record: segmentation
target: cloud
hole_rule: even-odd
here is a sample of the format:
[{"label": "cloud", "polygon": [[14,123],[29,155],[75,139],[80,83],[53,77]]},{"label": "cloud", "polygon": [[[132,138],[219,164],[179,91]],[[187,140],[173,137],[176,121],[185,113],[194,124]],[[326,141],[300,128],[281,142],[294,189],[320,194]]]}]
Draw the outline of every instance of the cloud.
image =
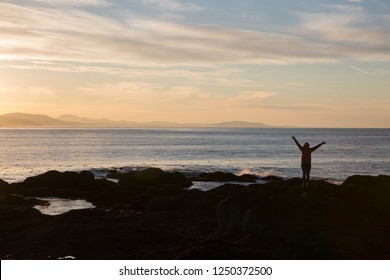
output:
[{"label": "cloud", "polygon": [[350,5],[324,4],[323,6],[328,9],[334,12],[340,13],[360,13],[364,11],[363,7],[354,5]]},{"label": "cloud", "polygon": [[61,60],[87,62],[124,63],[130,65],[175,65],[179,64],[198,65],[207,65],[245,63],[291,63],[299,61],[311,61],[328,60],[328,54],[322,45],[304,42],[300,37],[217,27],[190,25],[143,20],[129,19],[125,24],[121,24],[114,20],[85,12],[47,9],[40,9],[26,8],[14,5],[0,4],[0,17],[8,24],[3,25],[0,52],[16,59]]},{"label": "cloud", "polygon": [[31,103],[41,102],[42,98],[47,98],[45,99],[52,98],[57,96],[57,92],[53,89],[49,87],[41,86],[0,86],[0,92],[2,101],[7,101],[7,100],[15,102],[16,99],[22,103]]},{"label": "cloud", "polygon": [[110,3],[104,0],[69,0],[65,1],[61,0],[33,0],[30,2],[32,2],[49,5],[54,6],[73,6],[77,7],[86,6],[108,6],[109,4]]},{"label": "cloud", "polygon": [[314,112],[325,110],[329,110],[330,108],[326,106],[321,106],[314,104],[313,105],[309,104],[305,106],[291,105],[286,105],[280,104],[282,105],[268,104],[239,104],[236,106],[240,107],[254,109],[259,109],[275,111],[316,111]]},{"label": "cloud", "polygon": [[273,92],[262,92],[256,91],[258,92],[243,92],[238,95],[234,96],[230,98],[230,102],[239,105],[255,105],[263,102],[264,99],[277,95],[279,93]]},{"label": "cloud", "polygon": [[334,13],[302,13],[299,15],[301,22],[299,26],[293,32],[300,35],[308,40],[326,44],[330,54],[336,58],[347,58],[359,60],[390,61],[389,43],[390,45],[390,35],[388,31],[390,27],[389,23],[383,18],[374,18],[364,13],[348,11]]},{"label": "cloud", "polygon": [[369,75],[371,74],[366,71],[362,69],[352,65],[350,65],[350,67],[360,72],[365,74]]},{"label": "cloud", "polygon": [[140,82],[122,82],[120,83],[90,84],[77,88],[78,95],[84,95],[87,100],[95,101],[106,104],[128,104],[129,108],[142,106],[149,107],[172,108],[176,111],[181,111],[183,106],[196,110],[196,108],[229,108],[233,106],[240,107],[245,107],[258,106],[262,105],[264,100],[278,94],[277,92],[253,91],[238,91],[228,94],[224,92],[217,92],[203,89],[202,87],[195,85],[163,85],[154,83]]},{"label": "cloud", "polygon": [[[120,19],[107,17],[82,10],[41,7],[24,7],[14,4],[0,3],[0,51],[2,59],[41,61],[63,64],[99,65],[111,72],[113,64],[129,67],[168,67],[178,65],[186,65],[209,66],[243,64],[284,64],[314,62],[331,62],[341,58],[369,60],[390,60],[390,53],[388,49],[390,38],[388,22],[384,21],[383,26],[362,27],[368,20],[365,15],[352,12],[299,14],[301,22],[298,28],[291,28],[285,33],[264,32],[223,27],[164,22],[155,20],[140,19],[125,12],[115,11]],[[161,5],[169,7],[186,8],[184,3],[173,1],[162,1],[148,0],[149,4]],[[102,3],[102,1],[85,1],[81,3]],[[91,68],[83,66],[86,71]]]},{"label": "cloud", "polygon": [[200,10],[200,7],[190,2],[183,3],[178,1],[172,0],[142,0],[143,3],[150,5],[155,6],[162,9],[174,11],[185,10]]}]

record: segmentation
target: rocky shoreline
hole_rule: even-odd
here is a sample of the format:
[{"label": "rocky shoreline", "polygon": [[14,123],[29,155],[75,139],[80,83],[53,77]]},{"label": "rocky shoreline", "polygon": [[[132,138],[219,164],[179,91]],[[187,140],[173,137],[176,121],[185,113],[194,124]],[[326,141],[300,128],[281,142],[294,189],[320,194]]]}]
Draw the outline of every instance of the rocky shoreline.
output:
[{"label": "rocky shoreline", "polygon": [[[29,178],[22,182],[10,184],[0,180],[0,259],[58,259],[70,256],[77,259],[294,259],[390,259],[390,176],[350,176],[340,186],[321,180],[314,180],[309,188],[303,188],[301,178],[282,179],[277,177],[260,178],[268,182],[264,184],[256,184],[257,177],[250,175],[237,176],[233,174],[218,172],[201,174],[194,178],[186,178],[183,174],[166,172],[156,168],[150,168],[140,171],[134,171],[124,174],[114,170],[107,176],[118,181],[95,179],[91,172],[64,172],[52,171]],[[91,209],[75,210],[56,216],[43,215],[32,206],[48,204],[45,200],[35,197],[52,197],[87,200],[97,207]],[[221,186],[208,191],[189,189],[193,181],[204,181],[221,182]],[[249,182],[246,186],[226,182]]]}]

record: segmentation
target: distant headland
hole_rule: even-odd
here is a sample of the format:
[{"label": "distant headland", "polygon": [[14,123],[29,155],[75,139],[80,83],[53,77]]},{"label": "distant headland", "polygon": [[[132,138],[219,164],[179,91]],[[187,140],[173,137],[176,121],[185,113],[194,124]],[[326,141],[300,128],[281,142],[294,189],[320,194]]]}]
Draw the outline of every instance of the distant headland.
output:
[{"label": "distant headland", "polygon": [[130,128],[145,127],[149,128],[166,127],[217,127],[226,128],[231,127],[254,128],[272,127],[273,126],[258,122],[254,122],[236,121],[216,123],[183,123],[163,121],[141,122],[123,120],[117,121],[104,118],[97,119],[81,117],[74,115],[62,115],[56,118],[41,114],[13,113],[0,115],[0,127],[77,127],[116,128]]}]

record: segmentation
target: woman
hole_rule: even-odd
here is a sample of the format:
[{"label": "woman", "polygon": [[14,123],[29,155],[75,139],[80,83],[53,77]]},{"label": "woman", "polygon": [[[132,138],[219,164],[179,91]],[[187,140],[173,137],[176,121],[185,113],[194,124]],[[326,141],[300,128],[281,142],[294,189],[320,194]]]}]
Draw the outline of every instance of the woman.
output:
[{"label": "woman", "polygon": [[299,148],[302,154],[301,162],[301,166],[303,174],[303,186],[309,186],[310,177],[311,163],[311,153],[313,152],[327,142],[323,142],[313,147],[310,147],[308,142],[305,142],[303,146],[301,146],[294,136],[292,138],[296,144]]}]

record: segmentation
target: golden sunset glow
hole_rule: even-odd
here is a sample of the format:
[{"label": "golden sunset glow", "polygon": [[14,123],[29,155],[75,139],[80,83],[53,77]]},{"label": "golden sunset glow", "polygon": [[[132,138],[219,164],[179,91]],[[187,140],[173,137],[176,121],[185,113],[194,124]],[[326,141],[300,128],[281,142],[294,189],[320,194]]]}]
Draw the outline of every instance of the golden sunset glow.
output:
[{"label": "golden sunset glow", "polygon": [[390,50],[389,19],[390,5],[382,1],[313,1],[309,4],[292,1],[222,1],[203,1],[153,0],[131,1],[111,1],[99,0],[65,1],[36,0],[32,1],[0,1],[0,114],[19,112],[57,116],[64,114],[72,114],[87,117],[135,121],[216,122],[237,120],[270,124],[315,127],[390,127]]}]

